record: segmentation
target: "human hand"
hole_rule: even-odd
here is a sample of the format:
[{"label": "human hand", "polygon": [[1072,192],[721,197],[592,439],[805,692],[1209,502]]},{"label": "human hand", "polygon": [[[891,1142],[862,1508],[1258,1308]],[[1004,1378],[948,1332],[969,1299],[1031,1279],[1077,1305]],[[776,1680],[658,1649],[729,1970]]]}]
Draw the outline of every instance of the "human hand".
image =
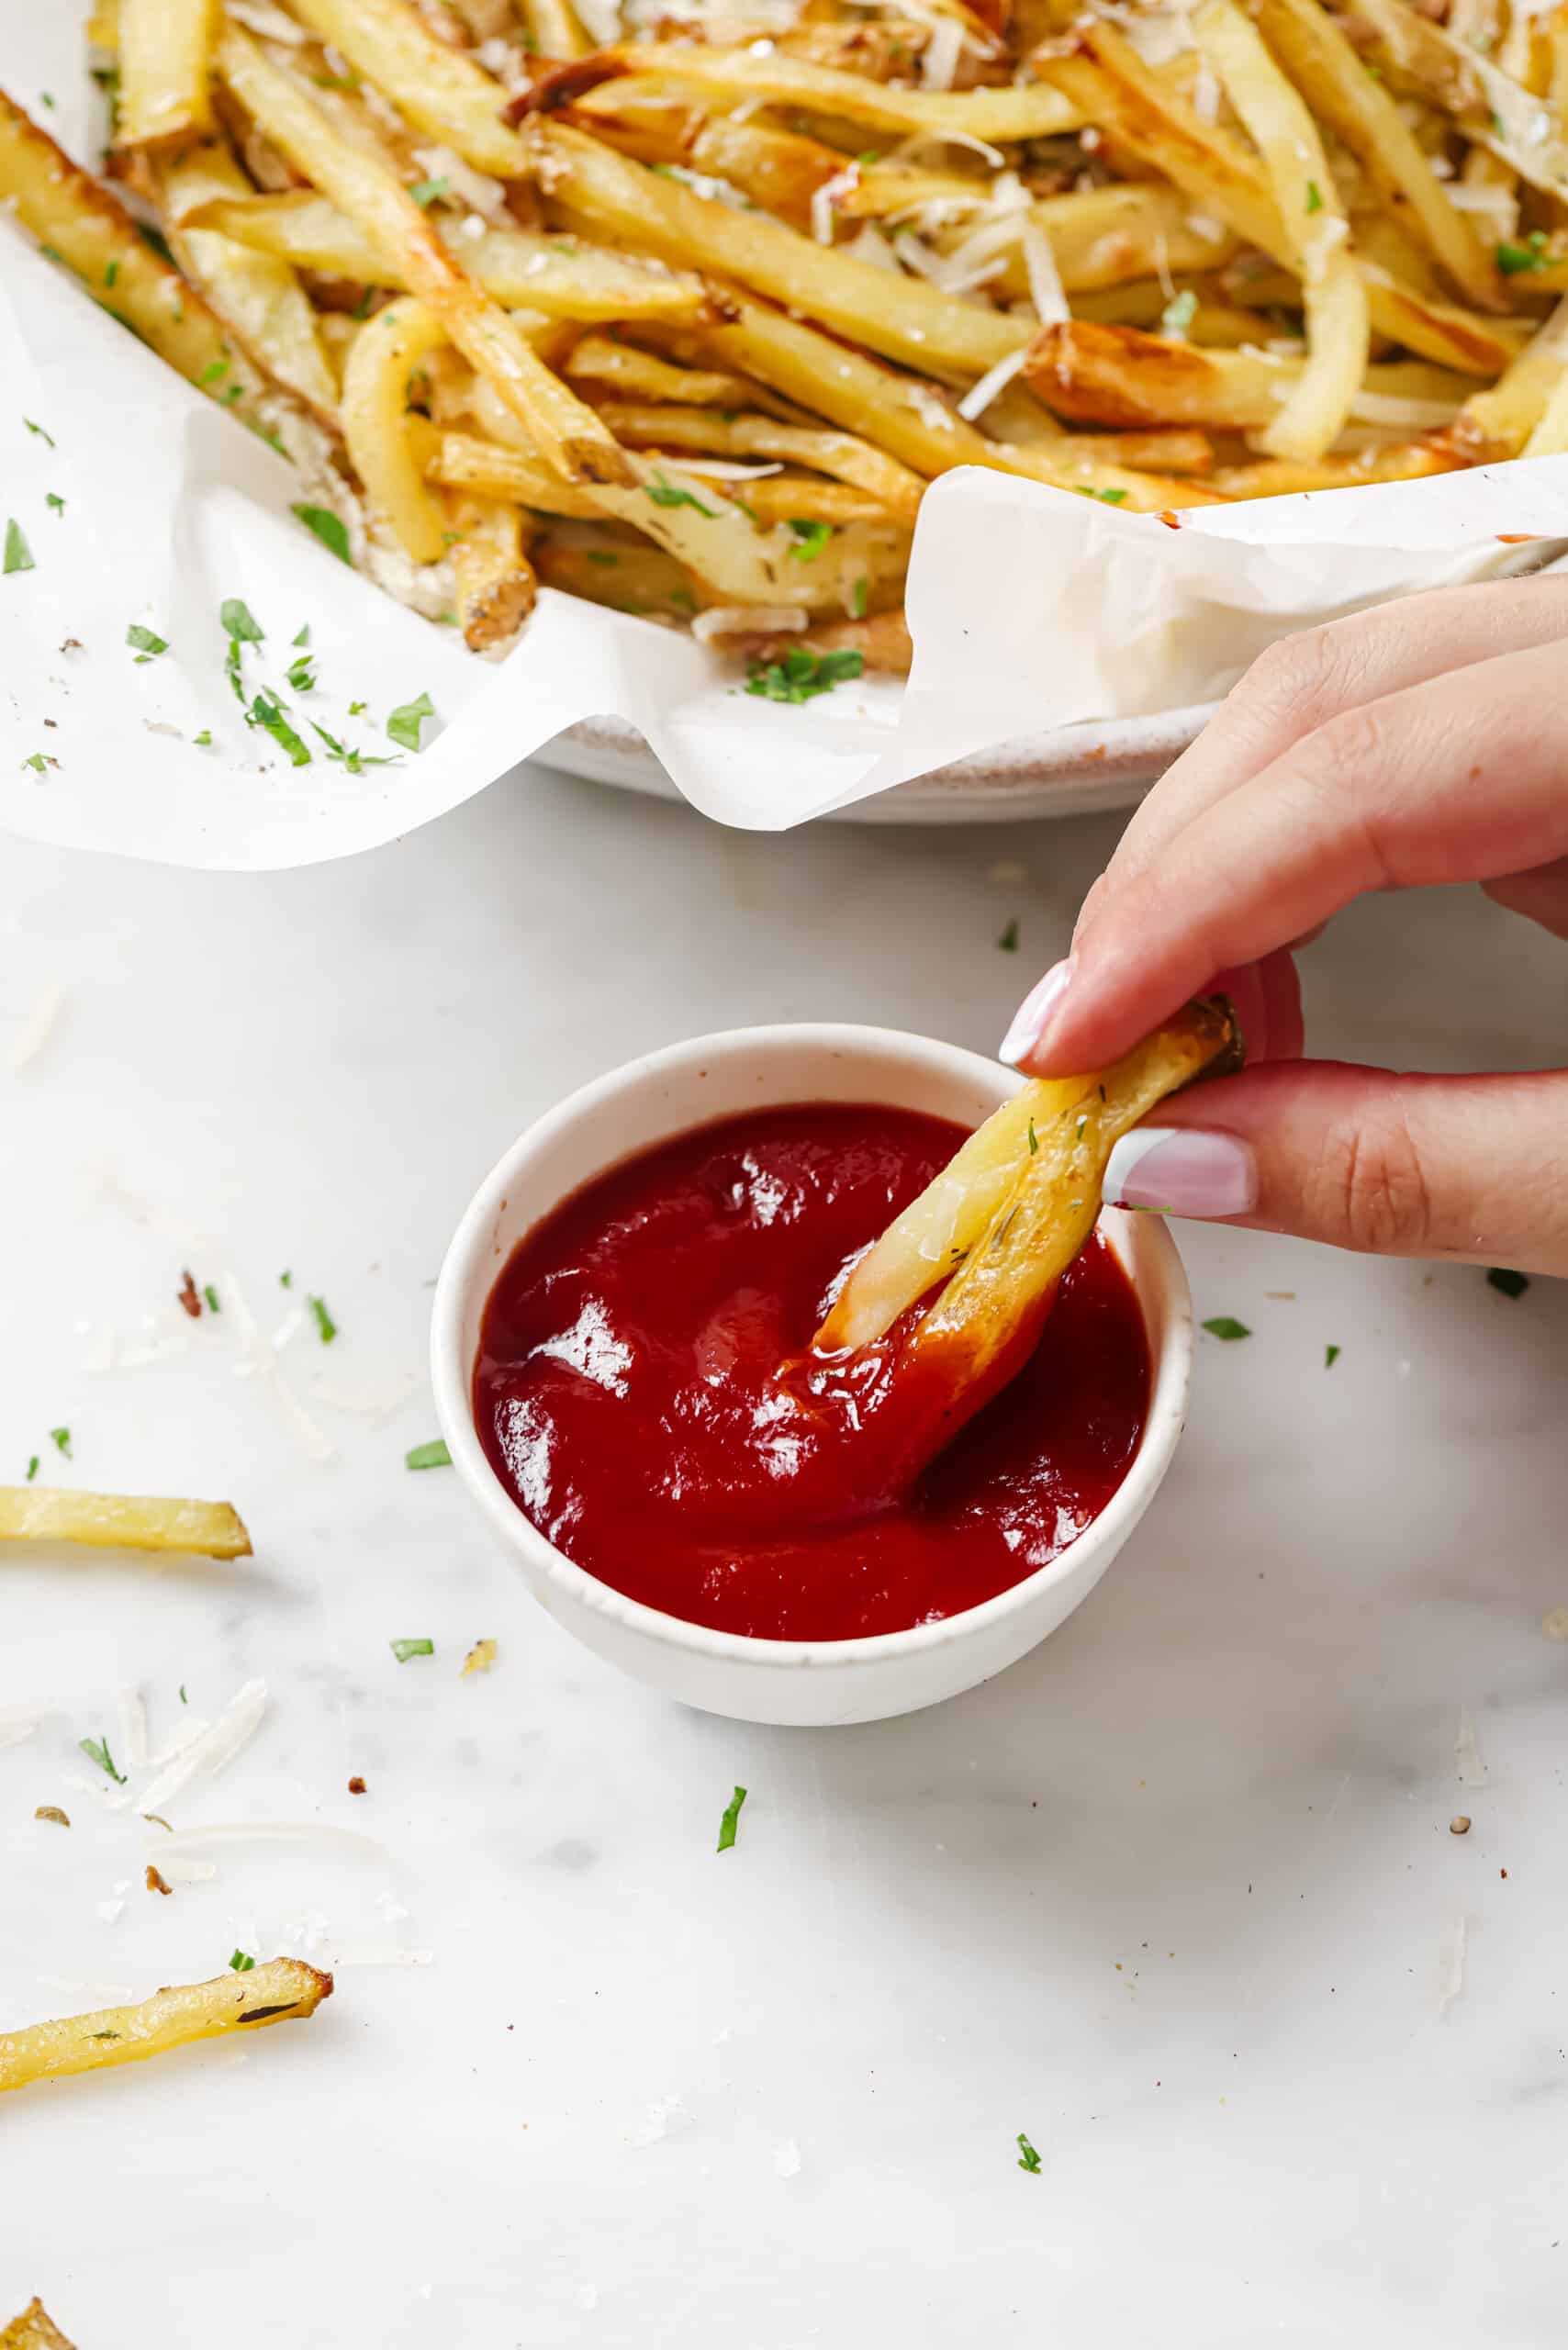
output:
[{"label": "human hand", "polygon": [[1070,957],[1045,975],[1016,1014],[1002,1053],[1031,1074],[1068,1074],[1116,1058],[1190,996],[1221,987],[1236,1001],[1249,1058],[1245,1071],[1180,1096],[1116,1147],[1107,1174],[1106,1199],[1291,1233],[1373,1253],[1445,1257],[1568,1275],[1568,1189],[1560,1173],[1568,1117],[1568,1071],[1467,1077],[1422,1076],[1303,1059],[1299,1005],[1289,952],[1355,898],[1367,892],[1476,880],[1497,902],[1568,938],[1568,578],[1546,576],[1429,593],[1302,633],[1266,652],[1141,807],[1081,912]]}]

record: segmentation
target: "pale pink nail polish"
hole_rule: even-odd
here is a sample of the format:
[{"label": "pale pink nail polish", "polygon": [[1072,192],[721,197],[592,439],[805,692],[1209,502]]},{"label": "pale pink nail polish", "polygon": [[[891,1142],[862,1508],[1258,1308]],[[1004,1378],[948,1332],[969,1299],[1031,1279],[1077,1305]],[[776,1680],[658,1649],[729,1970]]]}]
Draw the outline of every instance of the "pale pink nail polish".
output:
[{"label": "pale pink nail polish", "polygon": [[1111,1151],[1103,1186],[1104,1200],[1113,1204],[1151,1209],[1195,1218],[1219,1219],[1249,1213],[1256,1203],[1258,1190],[1256,1162],[1250,1147],[1237,1136],[1216,1131],[1142,1126],[1123,1136]]},{"label": "pale pink nail polish", "polygon": [[1016,1066],[1042,1041],[1051,1017],[1072,976],[1075,965],[1070,956],[1049,968],[1020,1005],[1000,1046],[1000,1058]]}]

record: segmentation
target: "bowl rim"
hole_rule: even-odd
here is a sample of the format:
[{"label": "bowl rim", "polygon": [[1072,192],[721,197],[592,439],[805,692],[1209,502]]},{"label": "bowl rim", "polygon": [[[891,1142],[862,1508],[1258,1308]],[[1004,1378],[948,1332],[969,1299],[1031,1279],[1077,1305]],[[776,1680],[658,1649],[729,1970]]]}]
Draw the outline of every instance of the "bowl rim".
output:
[{"label": "bowl rim", "polygon": [[[643,1054],[576,1089],[526,1126],[493,1166],[460,1218],[441,1269],[431,1309],[431,1371],[437,1419],[459,1477],[505,1545],[524,1554],[566,1599],[660,1645],[737,1667],[822,1670],[899,1663],[985,1632],[1079,1574],[1098,1550],[1114,1556],[1136,1527],[1166,1472],[1183,1427],[1195,1344],[1191,1293],[1181,1255],[1163,1218],[1140,1215],[1136,1241],[1128,1211],[1103,1208],[1100,1224],[1138,1299],[1150,1351],[1150,1392],[1142,1438],[1120,1485],[1096,1518],[1050,1562],[989,1599],[951,1616],[899,1630],[834,1640],[776,1640],[697,1624],[624,1595],[563,1554],[535,1528],[496,1473],[480,1442],[472,1406],[472,1369],[461,1344],[465,1307],[481,1281],[487,1296],[495,1281],[493,1233],[509,1197],[534,1158],[585,1116],[630,1089],[698,1064],[782,1050],[817,1050],[832,1057],[924,1056],[934,1071],[1013,1092],[1024,1080],[984,1055],[919,1033],[859,1024],[781,1022],[712,1032]],[[667,1139],[737,1114],[732,1107],[707,1120],[678,1121],[602,1164],[601,1174]],[[1146,1287],[1159,1293],[1164,1328],[1157,1345]],[[1148,1259],[1139,1270],[1131,1261],[1135,1250]]]}]

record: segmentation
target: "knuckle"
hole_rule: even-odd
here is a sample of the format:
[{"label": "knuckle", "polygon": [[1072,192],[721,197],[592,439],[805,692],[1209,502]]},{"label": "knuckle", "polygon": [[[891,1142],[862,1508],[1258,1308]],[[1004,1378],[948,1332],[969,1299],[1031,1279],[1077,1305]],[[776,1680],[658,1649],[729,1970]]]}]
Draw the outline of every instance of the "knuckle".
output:
[{"label": "knuckle", "polygon": [[1304,630],[1270,644],[1254,659],[1237,690],[1239,698],[1271,712],[1280,709],[1310,721],[1335,702],[1345,688],[1347,674],[1342,638],[1330,623]]},{"label": "knuckle", "polygon": [[1328,1134],[1312,1181],[1316,1221],[1343,1246],[1360,1253],[1396,1256],[1429,1253],[1434,1228],[1433,1189],[1419,1147],[1406,1119],[1396,1113],[1373,1113],[1337,1124]]}]

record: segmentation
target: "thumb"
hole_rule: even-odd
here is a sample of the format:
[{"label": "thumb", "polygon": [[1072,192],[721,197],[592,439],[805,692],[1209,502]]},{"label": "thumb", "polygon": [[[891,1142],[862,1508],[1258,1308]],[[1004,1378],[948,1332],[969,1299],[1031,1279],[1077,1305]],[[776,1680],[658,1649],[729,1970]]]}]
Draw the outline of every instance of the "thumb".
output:
[{"label": "thumb", "polygon": [[1343,1063],[1299,1061],[1267,1065],[1196,1087],[1160,1106],[1158,1121],[1126,1135],[1112,1152],[1103,1192],[1108,1202],[1296,1235],[1366,1254],[1442,1258],[1568,1276],[1568,1191],[1557,1174],[1568,1106],[1568,1071],[1473,1077],[1406,1075]]}]

